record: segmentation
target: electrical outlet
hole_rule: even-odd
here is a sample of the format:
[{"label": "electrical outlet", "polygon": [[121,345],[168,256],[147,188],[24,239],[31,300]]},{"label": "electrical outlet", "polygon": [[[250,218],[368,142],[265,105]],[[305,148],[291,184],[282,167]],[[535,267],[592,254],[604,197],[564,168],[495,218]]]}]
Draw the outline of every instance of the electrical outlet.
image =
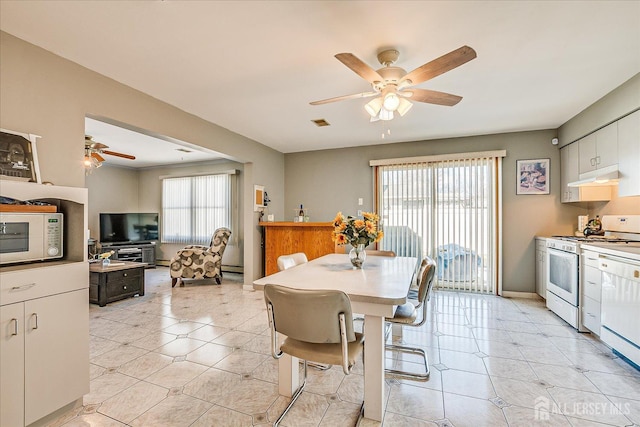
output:
[{"label": "electrical outlet", "polygon": [[361,206],[363,205],[363,198],[358,198],[358,205]]},{"label": "electrical outlet", "polygon": [[362,216],[362,210],[358,210],[357,212],[357,216]]}]

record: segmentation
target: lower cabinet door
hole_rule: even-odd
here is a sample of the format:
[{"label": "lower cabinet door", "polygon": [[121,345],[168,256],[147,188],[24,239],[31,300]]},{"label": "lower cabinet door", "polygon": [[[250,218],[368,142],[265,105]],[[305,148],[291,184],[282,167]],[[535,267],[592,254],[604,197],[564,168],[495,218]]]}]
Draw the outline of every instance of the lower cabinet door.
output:
[{"label": "lower cabinet door", "polygon": [[25,302],[25,368],[24,372],[25,394],[25,425],[30,424],[81,397],[89,391],[89,330],[88,307],[88,288]]},{"label": "lower cabinet door", "polygon": [[21,302],[0,307],[0,422],[0,426],[24,426],[24,322],[24,304]]}]

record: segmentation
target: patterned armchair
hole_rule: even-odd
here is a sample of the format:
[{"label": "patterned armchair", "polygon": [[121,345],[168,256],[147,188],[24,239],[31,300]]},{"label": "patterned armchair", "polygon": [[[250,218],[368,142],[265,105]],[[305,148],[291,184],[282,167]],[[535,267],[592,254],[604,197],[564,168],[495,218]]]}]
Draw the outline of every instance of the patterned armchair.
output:
[{"label": "patterned armchair", "polygon": [[187,246],[182,249],[172,258],[170,266],[170,275],[172,279],[172,288],[180,281],[180,285],[184,286],[183,279],[196,279],[215,278],[217,284],[221,284],[222,273],[221,269],[222,257],[232,231],[227,228],[220,228],[214,231],[211,241],[210,246],[192,245]]}]

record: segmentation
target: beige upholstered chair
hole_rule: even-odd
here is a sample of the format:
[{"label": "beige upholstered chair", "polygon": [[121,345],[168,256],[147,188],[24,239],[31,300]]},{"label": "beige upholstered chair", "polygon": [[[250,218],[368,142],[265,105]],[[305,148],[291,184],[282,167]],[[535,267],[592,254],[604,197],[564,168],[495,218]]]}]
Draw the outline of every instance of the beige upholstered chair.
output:
[{"label": "beige upholstered chair", "polygon": [[[418,305],[409,302],[397,307],[394,317],[390,318],[385,318],[385,321],[392,324],[398,324],[404,326],[420,327],[424,324],[427,318],[427,304],[433,284],[436,269],[436,265],[435,261],[428,257],[422,260],[416,280]],[[416,373],[392,369],[386,369],[384,371],[397,377],[424,381],[428,380],[430,372],[427,355],[423,349],[392,344],[388,344],[385,349],[421,355],[425,366],[425,373]],[[418,310],[422,308],[422,315],[418,320]]]},{"label": "beige upholstered chair", "polygon": [[170,266],[170,275],[172,279],[172,288],[180,281],[180,285],[184,287],[183,278],[196,279],[215,278],[217,284],[221,284],[222,272],[222,257],[232,231],[227,228],[218,228],[213,235],[209,246],[193,245],[186,246],[182,249],[172,258]]},{"label": "beige upholstered chair", "polygon": [[[307,361],[333,365],[341,365],[344,373],[349,374],[357,359],[363,353],[364,335],[355,332],[353,327],[351,306],[349,298],[344,292],[335,290],[300,290],[277,285],[268,284],[263,288],[271,334],[271,349],[273,357],[279,359],[284,353],[303,360],[304,376],[302,383],[293,395],[290,403],[273,425],[278,425],[303,391],[307,377]],[[279,344],[278,333],[288,336],[280,346]]]},{"label": "beige upholstered chair", "polygon": [[301,264],[308,262],[308,260],[305,253],[300,252],[288,255],[283,255],[277,258],[277,262],[278,270],[282,271],[295,266]]}]

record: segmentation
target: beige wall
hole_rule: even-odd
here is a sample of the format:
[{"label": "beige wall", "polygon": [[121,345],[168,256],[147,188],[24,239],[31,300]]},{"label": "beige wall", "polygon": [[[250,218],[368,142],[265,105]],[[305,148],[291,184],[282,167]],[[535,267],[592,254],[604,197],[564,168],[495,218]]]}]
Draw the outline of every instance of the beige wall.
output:
[{"label": "beige wall", "polygon": [[634,110],[640,108],[640,72],[633,77],[572,118],[561,126],[558,130],[559,146],[563,146],[575,141],[596,130],[628,114]]},{"label": "beige wall", "polygon": [[[84,123],[86,115],[106,118],[157,134],[202,146],[227,155],[230,159],[245,164],[243,200],[251,199],[253,184],[265,185],[274,201],[270,208],[275,214],[282,215],[284,192],[284,155],[261,144],[213,124],[87,69],[6,33],[0,31],[0,62],[2,69],[0,76],[0,128],[41,135],[38,146],[42,180],[59,185],[82,187],[86,184],[82,164],[84,141]],[[245,282],[249,283],[261,273],[260,229],[257,225],[258,215],[247,208],[243,213],[245,247],[244,251],[245,267]]]},{"label": "beige wall", "polygon": [[[337,211],[355,215],[358,209],[373,210],[373,173],[368,160],[378,159],[507,149],[507,156],[503,161],[503,226],[504,240],[503,289],[507,291],[535,292],[535,235],[572,234],[577,215],[585,213],[585,207],[560,204],[559,198],[560,189],[559,176],[559,150],[549,142],[556,134],[554,130],[479,136],[460,138],[369,146],[365,147],[289,154],[285,155],[285,213],[290,214],[301,202],[310,209],[312,221],[330,221]],[[550,195],[516,195],[516,159],[550,158]],[[359,207],[356,200],[361,196],[364,200],[364,205]]]}]

